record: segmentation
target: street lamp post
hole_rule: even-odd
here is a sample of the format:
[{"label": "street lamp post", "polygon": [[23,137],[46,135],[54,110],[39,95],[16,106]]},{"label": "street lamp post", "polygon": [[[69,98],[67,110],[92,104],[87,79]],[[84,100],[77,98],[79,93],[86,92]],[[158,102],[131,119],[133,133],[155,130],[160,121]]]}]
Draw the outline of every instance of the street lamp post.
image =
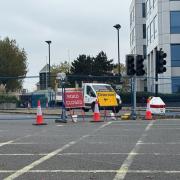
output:
[{"label": "street lamp post", "polygon": [[50,82],[51,82],[50,79],[51,81],[50,70],[50,47],[51,41],[49,39],[48,41],[44,41],[48,44],[49,56],[49,81],[48,79],[49,84],[48,87],[51,87]]},{"label": "street lamp post", "polygon": [[64,73],[58,73],[56,79],[59,80],[60,80],[62,91],[62,108],[61,119],[59,120],[55,120],[56,123],[67,123],[66,116],[65,100],[65,88],[66,74]]},{"label": "street lamp post", "polygon": [[[50,90],[50,92],[49,94],[50,96],[50,104],[51,102],[51,91],[50,87],[51,89],[50,81],[51,83],[51,79],[50,68],[50,46],[51,42],[49,39],[48,41],[44,41],[48,44],[49,58],[49,72],[48,85],[49,88],[47,88],[50,89]],[[49,90],[48,90],[48,93],[49,91]],[[47,75],[47,72],[46,73]],[[46,77],[47,79],[47,76]]]},{"label": "street lamp post", "polygon": [[119,24],[115,24],[117,25],[112,26],[117,29],[118,43],[118,75],[121,76],[120,62],[120,54],[119,41],[119,30],[121,27],[121,25]]}]

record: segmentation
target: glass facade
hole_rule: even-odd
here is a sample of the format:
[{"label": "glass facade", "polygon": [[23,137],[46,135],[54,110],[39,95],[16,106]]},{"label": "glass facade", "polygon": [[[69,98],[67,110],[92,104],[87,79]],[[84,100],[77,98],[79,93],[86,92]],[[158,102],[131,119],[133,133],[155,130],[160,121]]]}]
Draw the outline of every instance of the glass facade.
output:
[{"label": "glass facade", "polygon": [[143,39],[146,39],[146,24],[143,24]]},{"label": "glass facade", "polygon": [[180,32],[180,11],[171,11],[170,14],[170,30],[172,34],[179,34]]},{"label": "glass facade", "polygon": [[146,7],[145,3],[142,3],[142,17],[145,18],[146,16]]},{"label": "glass facade", "polygon": [[146,31],[147,39],[147,46],[153,42],[156,38],[158,33],[158,20],[157,16],[155,16],[148,26]]},{"label": "glass facade", "polygon": [[174,67],[180,67],[180,44],[171,44],[171,66]]},{"label": "glass facade", "polygon": [[172,92],[175,93],[180,93],[180,77],[172,77]]}]

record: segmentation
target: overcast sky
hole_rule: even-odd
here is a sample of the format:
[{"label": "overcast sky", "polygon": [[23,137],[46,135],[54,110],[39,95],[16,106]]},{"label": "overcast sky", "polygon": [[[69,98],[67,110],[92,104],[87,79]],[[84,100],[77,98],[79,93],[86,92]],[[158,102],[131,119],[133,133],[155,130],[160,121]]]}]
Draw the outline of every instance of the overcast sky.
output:
[{"label": "overcast sky", "polygon": [[[16,40],[20,48],[24,48],[27,53],[28,61],[28,76],[33,75],[38,75],[39,72],[48,60],[48,46],[45,42],[45,40],[52,40],[51,49],[51,64],[58,64],[66,60],[71,61],[75,59],[81,54],[96,56],[102,49],[107,55],[109,59],[114,59],[114,63],[117,63],[117,32],[112,26],[118,23],[122,26],[120,33],[120,46],[121,62],[124,63],[125,55],[129,53],[129,7],[131,0],[56,0],[1,0],[0,9],[0,35],[1,39],[7,36]],[[26,82],[25,86],[27,86]]]}]

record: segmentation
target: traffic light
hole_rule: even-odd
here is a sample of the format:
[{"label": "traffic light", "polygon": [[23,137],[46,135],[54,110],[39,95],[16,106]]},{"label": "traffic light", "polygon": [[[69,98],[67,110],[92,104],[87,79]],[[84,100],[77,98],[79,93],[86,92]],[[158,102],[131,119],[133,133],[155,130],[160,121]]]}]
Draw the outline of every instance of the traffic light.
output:
[{"label": "traffic light", "polygon": [[136,75],[139,76],[143,76],[145,73],[144,66],[143,61],[144,63],[144,59],[142,55],[136,55]]},{"label": "traffic light", "polygon": [[164,67],[166,64],[166,60],[164,59],[168,56],[167,55],[166,53],[161,50],[163,49],[160,49],[160,50],[156,52],[156,73],[159,74],[166,72],[166,67]]},{"label": "traffic light", "polygon": [[128,55],[126,57],[126,72],[128,76],[132,76],[135,75],[136,71],[135,70],[135,56],[132,54]]}]

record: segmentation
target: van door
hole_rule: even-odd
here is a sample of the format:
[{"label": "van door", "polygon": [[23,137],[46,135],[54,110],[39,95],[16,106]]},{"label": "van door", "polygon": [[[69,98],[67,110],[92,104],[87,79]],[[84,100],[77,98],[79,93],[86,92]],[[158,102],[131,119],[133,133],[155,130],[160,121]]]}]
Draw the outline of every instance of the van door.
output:
[{"label": "van door", "polygon": [[92,86],[88,86],[87,84],[85,91],[85,104],[86,104],[90,105],[94,100],[96,98],[96,94],[95,93],[91,87]]}]

